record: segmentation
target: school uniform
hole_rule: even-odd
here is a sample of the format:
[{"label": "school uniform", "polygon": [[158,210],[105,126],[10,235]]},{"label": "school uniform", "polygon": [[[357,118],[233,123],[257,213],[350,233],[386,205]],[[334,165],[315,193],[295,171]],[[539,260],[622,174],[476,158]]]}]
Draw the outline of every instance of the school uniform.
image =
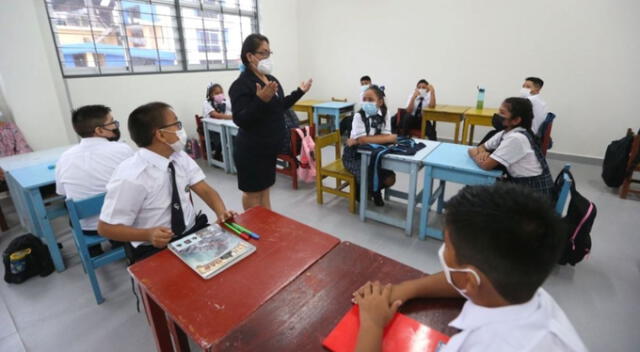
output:
[{"label": "school uniform", "polygon": [[[100,215],[100,220],[106,223],[114,225],[124,225],[142,229],[157,227],[164,227],[172,229],[175,238],[191,232],[197,224],[196,215],[191,199],[190,187],[204,180],[205,176],[200,167],[184,151],[174,152],[168,159],[145,148],[141,148],[131,157],[120,164],[107,185],[107,191],[105,199]],[[135,259],[141,259],[137,253],[152,254],[160,250],[153,247],[147,242],[132,241]],[[180,216],[182,221],[176,221]]]},{"label": "school uniform", "polygon": [[546,161],[539,148],[530,134],[523,127],[517,127],[509,131],[504,130],[497,133],[487,141],[484,145],[487,150],[492,151],[489,157],[496,161],[505,168],[508,176],[506,180],[513,183],[525,185],[542,193],[551,196],[553,191],[554,184]]},{"label": "school uniform", "polygon": [[[430,91],[425,93],[414,98],[413,94],[409,95],[406,106],[409,106],[413,100],[413,111],[407,111],[405,115],[401,117],[400,123],[397,127],[400,134],[408,134],[409,130],[422,128],[422,111],[429,106],[432,94]],[[435,122],[427,121],[426,128],[426,136],[431,140],[437,140],[437,134],[435,128]]]},{"label": "school uniform", "polygon": [[462,331],[453,336],[442,350],[442,352],[473,351],[490,351],[495,352],[510,351],[555,351],[578,352],[587,351],[586,347],[563,311],[554,300],[543,288],[539,288],[532,298],[527,303],[496,308],[490,308],[479,306],[470,301],[465,303],[460,314],[449,325]]},{"label": "school uniform", "polygon": [[[207,100],[203,101],[203,118],[214,118],[209,114],[213,111],[218,113],[232,115],[232,110],[230,100],[226,100],[220,104]],[[211,149],[214,153],[214,159],[222,161],[222,146],[221,137],[219,133],[213,133],[211,136]]]},{"label": "school uniform", "polygon": [[530,95],[528,98],[532,105],[533,111],[532,130],[536,135],[542,136],[539,130],[540,127],[545,120],[548,112],[548,107],[546,102],[541,98],[540,93],[535,95]]}]

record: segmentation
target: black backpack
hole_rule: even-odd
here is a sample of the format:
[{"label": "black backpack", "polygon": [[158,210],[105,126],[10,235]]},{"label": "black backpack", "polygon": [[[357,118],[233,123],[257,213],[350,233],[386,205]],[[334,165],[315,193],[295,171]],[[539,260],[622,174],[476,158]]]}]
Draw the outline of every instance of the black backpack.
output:
[{"label": "black backpack", "polygon": [[595,204],[589,201],[576,190],[575,181],[571,172],[567,170],[563,170],[556,178],[554,187],[556,198],[560,191],[564,182],[564,174],[567,174],[571,180],[570,195],[570,200],[566,216],[562,219],[567,240],[565,248],[560,258],[558,263],[563,265],[568,264],[574,265],[579,262],[590,253],[592,244],[590,234],[597,212]]},{"label": "black backpack", "polygon": [[630,151],[633,140],[633,136],[629,134],[628,135],[616,141],[612,141],[607,148],[604,159],[602,169],[602,178],[607,186],[612,187],[617,187],[621,186],[624,180]]},{"label": "black backpack", "polygon": [[[53,263],[47,246],[45,246],[39,238],[31,234],[25,234],[13,239],[3,253],[3,260],[5,271],[4,280],[8,283],[21,283],[30,278],[37,275],[44,277],[52,273],[54,269]],[[23,266],[19,267],[12,267],[10,258],[11,254],[27,249],[30,249],[30,253],[23,257]]]},{"label": "black backpack", "polygon": [[300,143],[298,143],[296,152],[291,150],[291,135],[290,130],[293,128],[300,128],[299,120],[296,114],[293,110],[289,109],[283,113],[284,118],[285,126],[286,133],[284,134],[281,149],[279,154],[294,155],[300,155]]}]

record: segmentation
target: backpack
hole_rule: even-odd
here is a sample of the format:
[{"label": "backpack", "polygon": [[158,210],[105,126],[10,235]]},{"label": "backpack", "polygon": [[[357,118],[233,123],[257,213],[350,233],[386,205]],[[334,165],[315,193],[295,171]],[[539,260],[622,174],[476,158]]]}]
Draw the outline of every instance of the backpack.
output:
[{"label": "backpack", "polygon": [[198,140],[194,138],[189,138],[185,146],[185,151],[193,160],[197,159],[201,157],[201,149]]},{"label": "backpack", "polygon": [[617,187],[621,186],[624,180],[630,151],[633,140],[633,135],[628,135],[618,140],[612,141],[607,148],[603,163],[601,176],[607,186],[612,187]]},{"label": "backpack", "polygon": [[571,180],[570,199],[566,216],[562,220],[566,231],[567,241],[566,246],[560,258],[558,263],[562,265],[569,264],[574,265],[579,262],[590,253],[592,244],[590,234],[597,212],[595,204],[588,200],[577,191],[575,185],[575,181],[571,172],[567,170],[563,170],[556,178],[554,188],[556,200],[564,180],[564,174],[567,174]]},{"label": "backpack", "polygon": [[44,277],[52,273],[54,269],[53,263],[48,249],[39,238],[31,234],[26,234],[13,239],[3,253],[3,260],[5,271],[4,280],[8,283],[21,283],[30,278],[37,275]]},{"label": "backpack", "polygon": [[300,163],[297,169],[298,178],[307,183],[315,182],[316,174],[316,165],[314,152],[315,148],[315,143],[312,136],[310,134],[309,127],[306,125],[304,131],[298,127],[296,131],[300,137],[301,141]]},{"label": "backpack", "polygon": [[[283,137],[283,141],[282,148],[279,154],[292,155],[294,156],[300,154],[300,149],[293,151],[291,149],[291,135],[289,131],[292,129],[296,129],[300,127],[298,118],[296,114],[292,109],[287,109],[283,115],[285,124],[285,128],[286,132]],[[300,148],[300,146],[297,147]]]}]

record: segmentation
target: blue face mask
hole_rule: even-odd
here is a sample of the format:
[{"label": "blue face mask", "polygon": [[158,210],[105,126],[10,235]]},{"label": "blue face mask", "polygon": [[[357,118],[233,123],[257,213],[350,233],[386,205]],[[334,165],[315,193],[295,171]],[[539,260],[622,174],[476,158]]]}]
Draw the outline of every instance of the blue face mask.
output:
[{"label": "blue face mask", "polygon": [[362,104],[362,108],[367,116],[371,116],[377,114],[378,110],[378,108],[375,103],[371,102],[363,102]]}]

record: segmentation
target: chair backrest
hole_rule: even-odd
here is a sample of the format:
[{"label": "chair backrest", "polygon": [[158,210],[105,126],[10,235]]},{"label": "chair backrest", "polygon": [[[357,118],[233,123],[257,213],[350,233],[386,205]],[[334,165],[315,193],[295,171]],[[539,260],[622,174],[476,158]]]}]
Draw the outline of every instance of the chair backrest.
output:
[{"label": "chair backrest", "polygon": [[398,108],[396,115],[396,126],[400,126],[400,124],[402,120],[402,116],[404,116],[405,115],[407,110],[404,108]]},{"label": "chair backrest", "polygon": [[323,135],[316,136],[315,141],[315,150],[316,166],[319,170],[323,166],[322,159],[322,148],[329,146],[334,146],[336,151],[336,159],[339,159],[341,155],[340,151],[341,139],[339,131],[336,131],[331,133]]},{"label": "chair backrest", "polygon": [[640,133],[634,135],[633,131],[630,128],[627,133],[633,136],[634,136],[632,144],[630,149],[628,162],[627,167],[626,169],[628,173],[633,171],[638,165],[634,165],[634,164],[637,159],[640,152]]},{"label": "chair backrest", "polygon": [[549,112],[542,125],[541,128],[545,132],[543,132],[541,140],[541,152],[545,157],[551,143],[551,133],[553,122],[556,116],[554,113]]},{"label": "chair backrest", "polygon": [[345,102],[345,103],[347,102],[347,98],[341,98],[343,99],[332,97],[331,100],[333,102]]},{"label": "chair backrest", "polygon": [[203,117],[196,114],[195,117],[197,129],[197,132],[199,136],[204,137],[204,129],[202,119]]},{"label": "chair backrest", "polygon": [[562,173],[564,181],[560,190],[558,196],[555,207],[556,213],[561,216],[562,216],[567,200],[569,196],[572,182],[571,178],[564,171],[569,171],[571,166],[570,164],[566,164],[563,168]]},{"label": "chair backrest", "polygon": [[105,195],[104,193],[92,197],[77,201],[70,199],[65,200],[74,235],[74,239],[79,242],[78,245],[84,247],[84,238],[82,235],[82,228],[80,224],[80,219],[83,219],[99,215],[104,201]]}]

